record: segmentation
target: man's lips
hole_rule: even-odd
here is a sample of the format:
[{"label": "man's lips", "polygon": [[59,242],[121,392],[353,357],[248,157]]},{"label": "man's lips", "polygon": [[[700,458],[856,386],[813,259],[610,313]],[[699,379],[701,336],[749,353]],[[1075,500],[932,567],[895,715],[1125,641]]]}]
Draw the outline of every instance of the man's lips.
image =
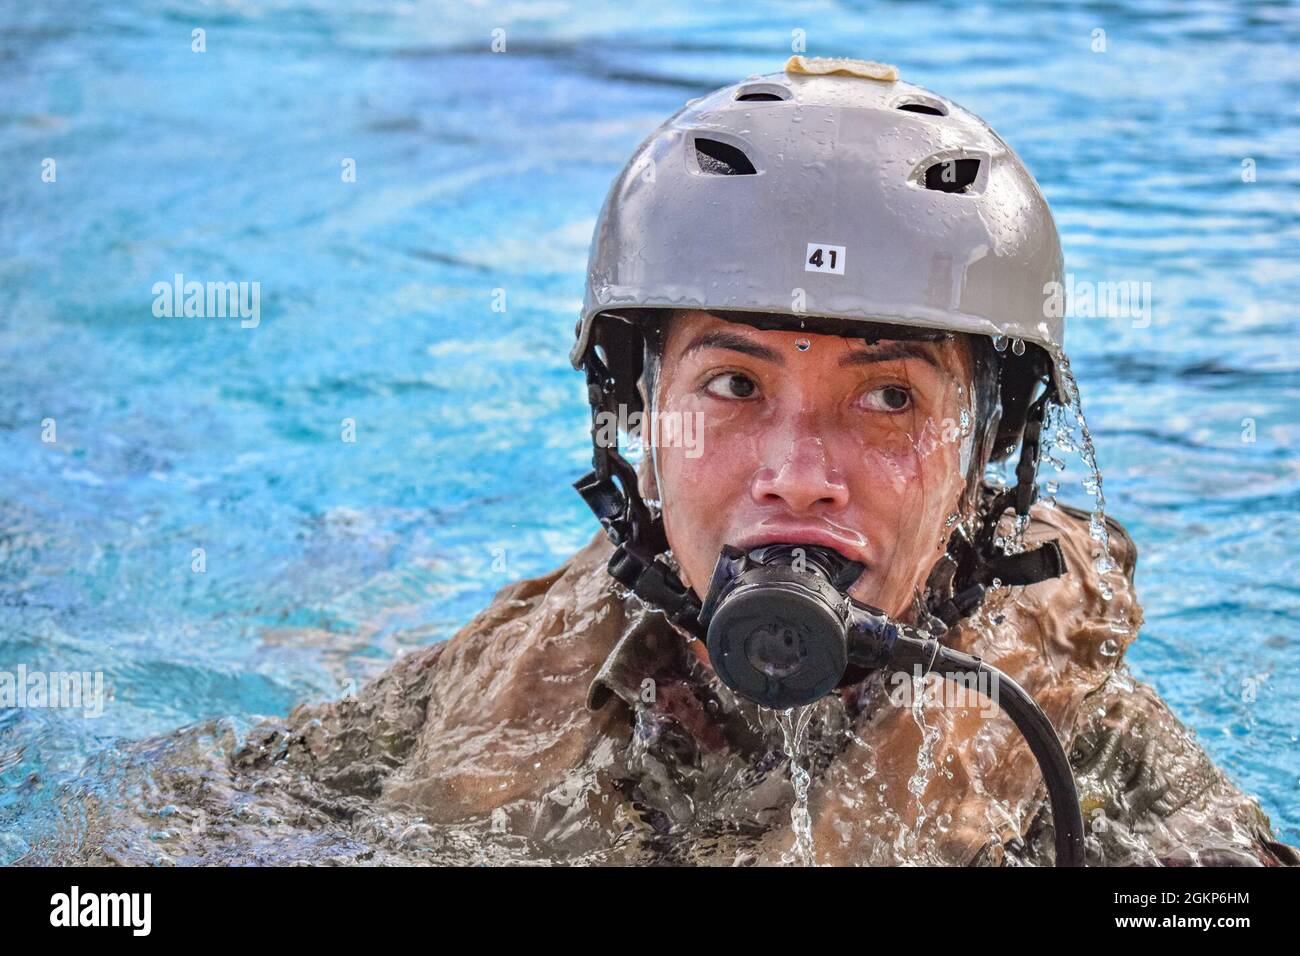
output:
[{"label": "man's lips", "polygon": [[851,560],[870,568],[863,541],[820,525],[767,522],[753,532],[742,536],[733,544],[745,551],[771,544],[785,544],[818,546],[828,548]]}]

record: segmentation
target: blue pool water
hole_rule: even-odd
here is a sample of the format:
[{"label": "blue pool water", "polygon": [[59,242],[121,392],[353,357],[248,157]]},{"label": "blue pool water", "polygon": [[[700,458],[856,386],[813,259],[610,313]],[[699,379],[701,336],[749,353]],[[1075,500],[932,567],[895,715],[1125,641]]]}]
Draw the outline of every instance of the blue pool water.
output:
[{"label": "blue pool water", "polygon": [[[54,709],[0,710],[0,862],[15,859],[53,815],[56,788],[117,737],[139,738],[220,714],[245,723],[339,693],[377,673],[401,651],[447,638],[508,581],[552,568],[590,537],[594,522],[568,485],[589,463],[581,380],[566,363],[592,225],[611,177],[639,140],[686,99],[785,62],[794,29],[806,31],[808,53],[879,58],[986,117],[1021,154],[1053,204],[1075,282],[1150,281],[1152,319],[1079,318],[1067,336],[1104,475],[1108,508],[1136,537],[1147,624],[1129,657],[1242,787],[1258,796],[1284,839],[1300,844],[1300,627],[1300,361],[1297,357],[1300,212],[1300,11],[1292,4],[1147,1],[1124,13],[1112,4],[812,3],[448,3],[342,0],[49,0],[0,6],[0,670],[102,671],[113,695],[100,719]],[[179,273],[199,281],[260,282],[260,321],[154,317],[152,286]],[[1087,503],[1077,481],[1065,482],[1062,500]],[[193,29],[206,30],[206,53],[191,51]],[[355,422],[356,442],[342,441],[343,419]]]}]

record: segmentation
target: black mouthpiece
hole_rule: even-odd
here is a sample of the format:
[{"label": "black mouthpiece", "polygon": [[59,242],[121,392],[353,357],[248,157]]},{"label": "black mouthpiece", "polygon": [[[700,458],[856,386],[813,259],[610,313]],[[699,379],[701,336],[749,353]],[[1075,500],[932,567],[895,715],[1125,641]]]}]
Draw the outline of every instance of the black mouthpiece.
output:
[{"label": "black mouthpiece", "polygon": [[848,663],[847,631],[849,600],[839,589],[855,581],[864,567],[827,548],[784,544],[759,547],[747,553],[732,547],[723,548],[699,619],[707,628],[707,644],[711,662],[720,679],[736,692],[769,708],[784,709],[808,704],[830,693],[842,678]]}]

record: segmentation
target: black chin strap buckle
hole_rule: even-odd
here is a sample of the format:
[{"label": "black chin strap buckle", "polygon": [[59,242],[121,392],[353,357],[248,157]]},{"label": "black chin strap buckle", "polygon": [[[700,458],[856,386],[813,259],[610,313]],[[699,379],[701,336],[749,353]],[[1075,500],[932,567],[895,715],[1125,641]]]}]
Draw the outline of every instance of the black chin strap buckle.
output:
[{"label": "black chin strap buckle", "polygon": [[627,512],[625,496],[610,477],[602,477],[593,470],[574,483],[574,487],[582,497],[597,518],[610,539],[618,546],[626,542],[629,519]]},{"label": "black chin strap buckle", "polygon": [[1035,548],[1015,554],[1003,554],[983,562],[979,575],[980,583],[990,587],[996,581],[1003,586],[1016,586],[1032,584],[1062,575],[1066,570],[1063,556],[1058,539],[1053,539]]},{"label": "black chin strap buckle", "polygon": [[669,565],[657,557],[669,549],[662,520],[653,516],[639,493],[635,468],[619,454],[616,434],[612,445],[602,442],[602,414],[617,413],[610,407],[613,391],[608,370],[592,349],[585,363],[592,414],[594,469],[573,485],[596,516],[611,541],[617,546],[608,564],[610,575],[648,605],[662,611],[673,624],[699,637],[702,631],[698,618],[700,603]]},{"label": "black chin strap buckle", "polygon": [[575,487],[598,519],[616,548],[608,563],[608,573],[646,604],[661,610],[673,624],[698,637],[703,637],[699,619],[700,603],[672,569],[656,556],[668,549],[661,520],[649,520],[648,510],[645,523],[638,522],[636,510],[629,506],[629,499],[611,477],[602,477],[594,470],[575,483]]},{"label": "black chin strap buckle", "polygon": [[1053,539],[1027,551],[1014,554],[996,553],[991,557],[975,556],[973,567],[966,568],[961,575],[962,589],[932,610],[933,614],[950,627],[980,604],[993,586],[1024,586],[1061,576],[1067,570],[1058,539]]},{"label": "black chin strap buckle", "polygon": [[629,507],[628,498],[610,477],[601,478],[594,470],[574,484],[598,519],[616,548],[608,564],[608,573],[646,604],[662,610],[672,623],[700,638],[702,630],[698,619],[700,604],[674,571],[657,556],[668,548],[661,520],[640,524]]},{"label": "black chin strap buckle", "polygon": [[618,547],[607,564],[610,575],[630,590],[644,603],[661,610],[673,624],[702,640],[704,630],[699,621],[701,606],[691,590],[685,586],[678,575],[663,561],[656,559],[647,564],[623,547]]},{"label": "black chin strap buckle", "polygon": [[593,470],[573,484],[597,518],[615,545],[627,546],[648,561],[669,548],[661,521],[652,516],[648,507],[637,491],[636,470],[619,452],[616,428],[612,432],[612,443],[603,437],[608,427],[605,416],[613,416],[616,421],[620,418],[615,401],[613,380],[608,369],[593,349],[589,349],[584,362],[592,420]]}]

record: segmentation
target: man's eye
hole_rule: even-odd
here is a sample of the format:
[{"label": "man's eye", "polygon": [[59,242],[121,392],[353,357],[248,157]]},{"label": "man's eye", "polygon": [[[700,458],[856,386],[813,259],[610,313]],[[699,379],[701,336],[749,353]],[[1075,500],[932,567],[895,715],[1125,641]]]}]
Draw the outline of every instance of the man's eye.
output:
[{"label": "man's eye", "polygon": [[896,386],[885,386],[867,393],[864,397],[863,401],[866,407],[872,411],[891,412],[903,411],[911,405],[911,394],[907,389]]},{"label": "man's eye", "polygon": [[728,372],[717,375],[708,381],[705,386],[705,391],[714,397],[732,399],[740,399],[747,398],[753,395],[757,388],[757,384],[747,376],[740,373]]}]

